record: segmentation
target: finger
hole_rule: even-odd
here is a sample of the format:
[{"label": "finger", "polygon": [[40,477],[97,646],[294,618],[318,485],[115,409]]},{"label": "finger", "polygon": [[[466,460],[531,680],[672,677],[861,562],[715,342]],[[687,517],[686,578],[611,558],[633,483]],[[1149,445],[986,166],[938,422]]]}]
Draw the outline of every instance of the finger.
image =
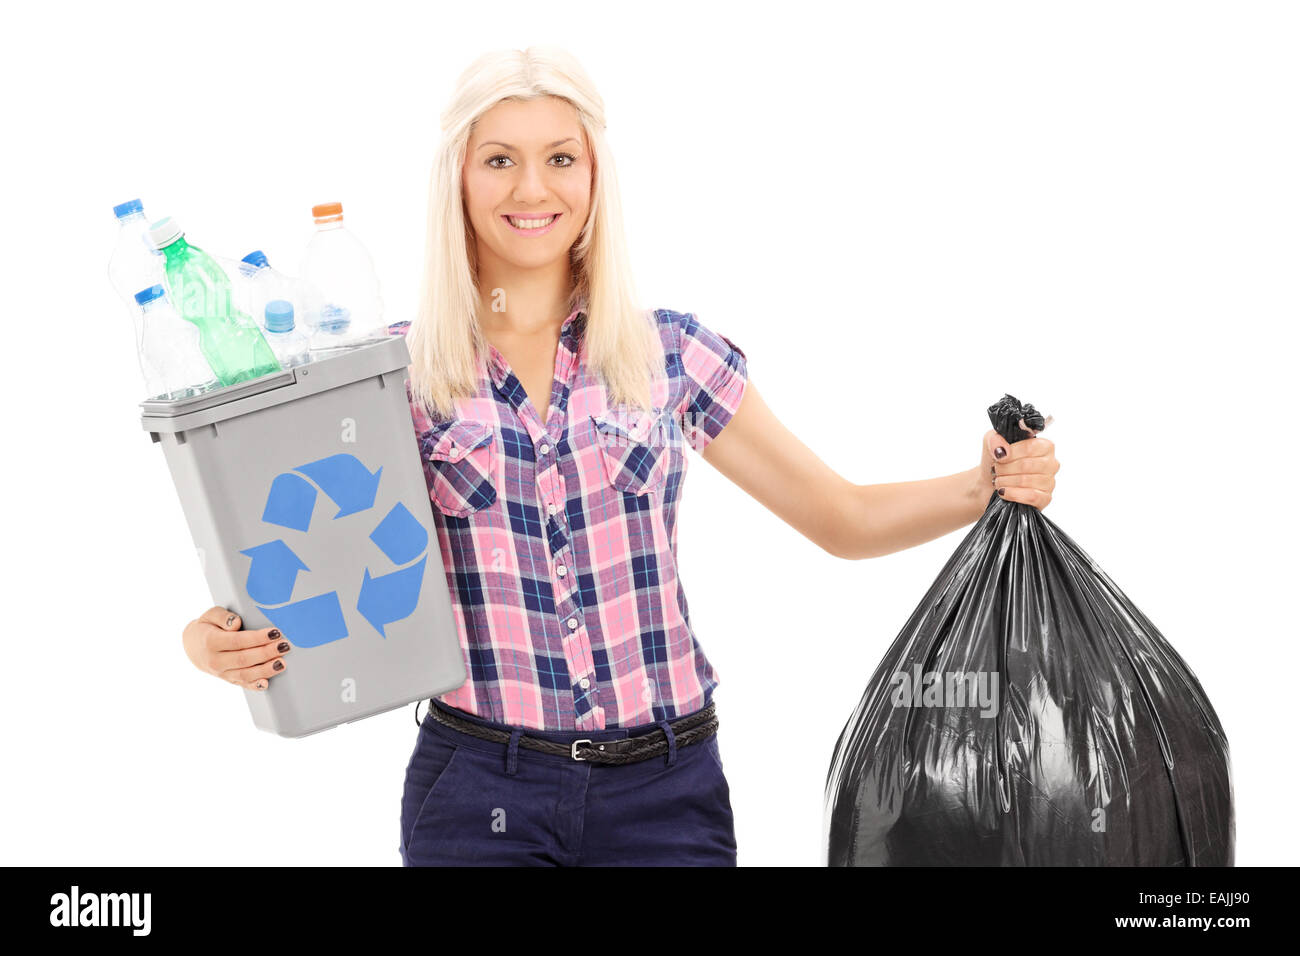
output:
[{"label": "finger", "polygon": [[219,631],[212,635],[208,646],[211,650],[225,652],[246,649],[260,649],[280,643],[283,639],[281,632],[274,627],[261,629],[229,632]]},{"label": "finger", "polygon": [[1055,479],[1052,475],[1038,474],[1017,474],[1015,475],[999,475],[994,479],[993,484],[995,488],[1034,488],[1050,493],[1054,490]]},{"label": "finger", "polygon": [[223,607],[212,607],[197,619],[202,623],[207,623],[227,631],[238,631],[242,626],[242,621],[239,615]]},{"label": "finger", "polygon": [[227,672],[224,676],[233,683],[239,683],[245,686],[252,686],[261,681],[266,681],[285,672],[286,666],[284,660],[278,657],[273,660],[256,666]]},{"label": "finger", "polygon": [[280,658],[291,650],[291,645],[286,639],[275,642],[269,642],[256,647],[219,651],[214,655],[213,666],[217,673],[224,674],[242,671]]},{"label": "finger", "polygon": [[1032,473],[1052,475],[1059,471],[1059,462],[1054,458],[1032,457],[1000,462],[994,465],[993,475],[1027,474]]},{"label": "finger", "polygon": [[1051,500],[1050,493],[1036,488],[1024,487],[1006,487],[998,489],[998,493],[1006,500],[1019,502],[1030,505],[1040,510],[1046,506]]},{"label": "finger", "polygon": [[996,463],[1002,464],[1026,458],[1039,457],[1050,457],[1054,449],[1054,443],[1049,439],[1039,437],[1023,440],[1007,446],[1007,452],[1004,457],[998,458],[995,451]]},{"label": "finger", "polygon": [[227,678],[230,683],[248,690],[259,691],[264,691],[268,689],[269,685],[269,678],[258,678],[250,680],[243,680]]},{"label": "finger", "polygon": [[995,429],[990,429],[985,435],[985,439],[989,453],[994,462],[999,462],[1005,459],[1007,455],[1008,444],[999,434]]}]

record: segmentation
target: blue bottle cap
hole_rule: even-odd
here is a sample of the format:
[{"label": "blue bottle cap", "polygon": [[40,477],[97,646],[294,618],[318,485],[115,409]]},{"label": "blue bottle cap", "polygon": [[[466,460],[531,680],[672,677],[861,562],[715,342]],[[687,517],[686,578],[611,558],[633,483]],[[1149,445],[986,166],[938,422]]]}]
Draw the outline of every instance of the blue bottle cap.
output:
[{"label": "blue bottle cap", "polygon": [[295,326],[293,305],[287,300],[273,300],[267,303],[265,310],[266,327],[269,332],[284,333],[293,331]]},{"label": "blue bottle cap", "polygon": [[134,298],[138,305],[143,306],[152,302],[165,296],[165,290],[162,285],[157,284],[135,294]]},{"label": "blue bottle cap", "polygon": [[143,214],[143,207],[140,199],[133,199],[127,202],[117,205],[113,207],[113,211],[116,218],[121,219],[133,214],[139,213]]},{"label": "blue bottle cap", "polygon": [[319,327],[324,332],[338,334],[346,331],[350,324],[350,309],[331,304],[325,306],[321,309]]},{"label": "blue bottle cap", "polygon": [[269,266],[269,262],[265,254],[260,250],[256,250],[243,257],[242,262],[258,268]]}]

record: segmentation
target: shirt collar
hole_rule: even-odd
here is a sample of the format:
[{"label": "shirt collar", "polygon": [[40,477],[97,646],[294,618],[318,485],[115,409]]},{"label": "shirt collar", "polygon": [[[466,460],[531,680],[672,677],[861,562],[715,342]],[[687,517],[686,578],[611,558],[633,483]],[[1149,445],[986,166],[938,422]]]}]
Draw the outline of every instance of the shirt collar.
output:
[{"label": "shirt collar", "polygon": [[[567,317],[562,324],[560,332],[560,347],[568,351],[570,360],[577,355],[586,325],[587,316],[584,307],[580,306]],[[495,346],[487,342],[489,353],[486,364],[492,381],[499,388],[503,388],[509,373],[508,362]]]}]

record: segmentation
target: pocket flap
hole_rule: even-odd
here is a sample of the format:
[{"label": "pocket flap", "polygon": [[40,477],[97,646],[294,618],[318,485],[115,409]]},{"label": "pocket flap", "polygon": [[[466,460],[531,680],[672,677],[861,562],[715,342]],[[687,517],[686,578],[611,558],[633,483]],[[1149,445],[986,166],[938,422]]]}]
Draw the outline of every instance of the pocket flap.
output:
[{"label": "pocket flap", "polygon": [[426,441],[427,457],[433,459],[454,462],[461,460],[468,453],[490,442],[493,436],[493,428],[488,423],[470,420],[460,420],[452,423],[441,430],[431,432]]},{"label": "pocket flap", "polygon": [[636,443],[644,443],[649,439],[663,409],[654,409],[648,412],[637,407],[615,406],[601,414],[591,416],[600,431],[604,434],[618,434]]}]

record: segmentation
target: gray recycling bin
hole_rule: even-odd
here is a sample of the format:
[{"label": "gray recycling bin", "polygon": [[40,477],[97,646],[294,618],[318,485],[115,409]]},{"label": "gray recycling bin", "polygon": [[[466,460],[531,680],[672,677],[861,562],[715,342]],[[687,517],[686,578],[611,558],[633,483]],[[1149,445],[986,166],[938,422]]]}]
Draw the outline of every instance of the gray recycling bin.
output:
[{"label": "gray recycling bin", "polygon": [[465,682],[466,672],[405,388],[409,355],[404,338],[396,336],[305,365],[182,400],[141,402],[143,426],[162,447],[215,604],[239,612],[247,630],[275,626],[291,644],[284,673],[272,677],[268,691],[244,691],[257,728],[297,738],[452,690]]}]

